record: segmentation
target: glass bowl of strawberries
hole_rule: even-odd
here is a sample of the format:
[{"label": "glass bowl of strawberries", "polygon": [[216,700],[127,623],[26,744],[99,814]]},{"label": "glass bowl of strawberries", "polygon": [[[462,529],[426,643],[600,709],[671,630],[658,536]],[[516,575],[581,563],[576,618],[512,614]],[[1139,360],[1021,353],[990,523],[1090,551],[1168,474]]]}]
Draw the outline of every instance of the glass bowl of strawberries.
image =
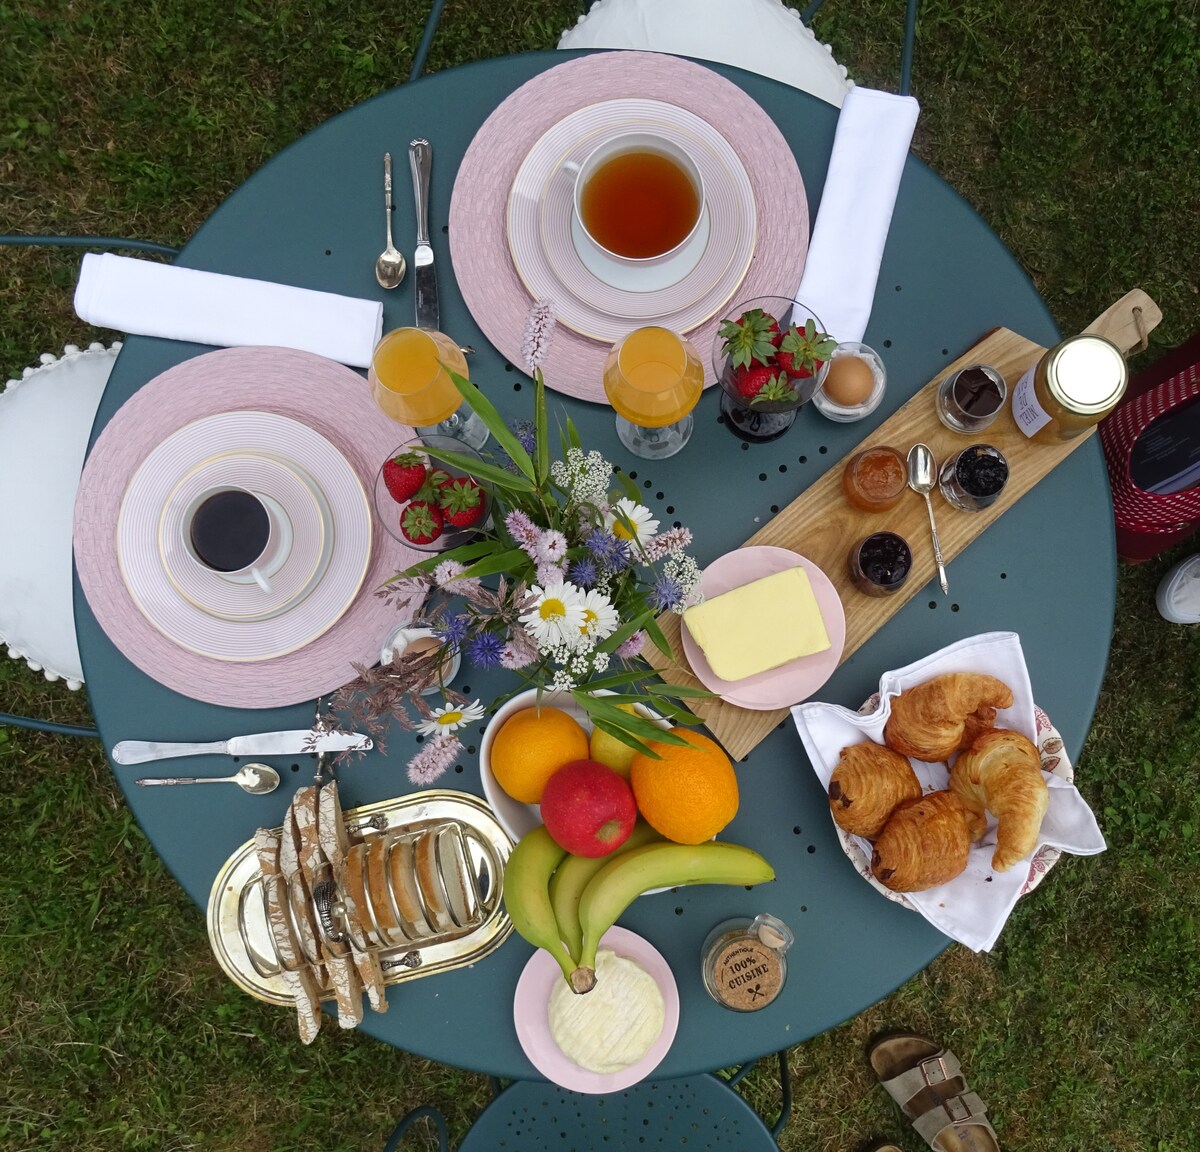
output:
[{"label": "glass bowl of strawberries", "polygon": [[[491,496],[488,488],[475,477],[466,461],[481,461],[480,455],[457,438],[428,435],[401,443],[379,468],[374,488],[375,510],[385,530],[398,541],[421,552],[440,552],[468,543],[490,524]],[[458,458],[447,463],[447,456]]]},{"label": "glass bowl of strawberries", "polygon": [[743,440],[761,442],[777,439],[791,427],[799,408],[819,390],[828,371],[829,358],[838,342],[827,334],[819,318],[803,304],[789,298],[772,296],[752,299],[737,304],[719,322],[713,348],[713,365],[721,390],[721,411],[727,428]]}]

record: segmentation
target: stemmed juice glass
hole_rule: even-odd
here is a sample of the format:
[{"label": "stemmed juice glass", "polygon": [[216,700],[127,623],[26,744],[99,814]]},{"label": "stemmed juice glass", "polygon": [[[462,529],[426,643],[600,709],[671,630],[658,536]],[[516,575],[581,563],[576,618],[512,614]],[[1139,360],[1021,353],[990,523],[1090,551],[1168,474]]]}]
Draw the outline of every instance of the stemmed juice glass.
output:
[{"label": "stemmed juice glass", "polygon": [[606,358],[603,373],[604,392],[616,412],[616,431],[623,445],[636,456],[652,459],[669,457],[681,450],[690,438],[694,423],[692,412],[701,395],[704,379],[703,365],[694,347],[683,337],[663,327],[647,326],[633,331],[614,346]]},{"label": "stemmed juice glass", "polygon": [[464,401],[450,376],[450,370],[465,378],[469,376],[466,359],[458,345],[443,333],[422,328],[398,328],[384,335],[374,350],[367,379],[377,404],[390,418],[414,428],[418,433],[453,437],[476,449],[486,444],[489,434],[483,422]]}]

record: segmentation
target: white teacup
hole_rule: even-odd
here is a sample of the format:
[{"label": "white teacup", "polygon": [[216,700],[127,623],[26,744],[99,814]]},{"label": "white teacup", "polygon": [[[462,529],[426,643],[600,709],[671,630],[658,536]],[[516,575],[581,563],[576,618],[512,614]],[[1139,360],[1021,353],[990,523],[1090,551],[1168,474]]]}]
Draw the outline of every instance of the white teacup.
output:
[{"label": "white teacup", "polygon": [[[640,131],[613,137],[598,145],[580,165],[570,160],[563,161],[562,169],[574,175],[573,213],[580,232],[597,251],[610,259],[632,267],[647,267],[663,263],[683,250],[696,235],[704,213],[705,195],[702,172],[687,151],[671,140],[651,131]],[[667,232],[671,242],[660,250],[633,255],[608,246],[614,242],[611,235],[597,236],[594,232],[602,223],[598,218],[589,222],[588,192],[595,196],[599,191],[591,184],[599,172],[603,181],[614,171],[600,172],[612,162],[622,157],[648,153],[666,160],[687,180],[694,198],[694,212],[690,218],[671,222],[676,226]],[[647,236],[642,232],[635,238],[644,242]],[[650,199],[651,188],[648,184],[645,192]],[[636,200],[636,188],[628,199]],[[645,179],[649,181],[654,178],[646,174]]]},{"label": "white teacup", "polygon": [[[181,536],[185,551],[200,566],[235,584],[256,584],[265,594],[273,591],[269,578],[279,571],[290,554],[293,538],[291,522],[282,506],[271,497],[231,485],[208,488],[193,498],[181,520]],[[225,506],[214,502],[223,497],[227,498]],[[196,535],[201,537],[198,548]]]}]

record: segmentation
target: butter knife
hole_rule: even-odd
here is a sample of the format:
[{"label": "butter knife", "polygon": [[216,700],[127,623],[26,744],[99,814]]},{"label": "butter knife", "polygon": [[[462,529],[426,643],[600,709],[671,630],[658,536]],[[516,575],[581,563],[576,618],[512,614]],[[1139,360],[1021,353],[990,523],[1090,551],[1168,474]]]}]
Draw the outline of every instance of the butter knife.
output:
[{"label": "butter knife", "polygon": [[430,243],[428,218],[430,177],[432,160],[432,148],[427,140],[420,138],[409,143],[409,158],[412,175],[417,228],[416,247],[414,257],[415,319],[416,327],[439,331],[440,316],[433,250]]},{"label": "butter knife", "polygon": [[111,757],[117,764],[138,764],[160,759],[206,754],[223,754],[233,756],[258,755],[281,755],[349,750],[369,750],[374,746],[370,737],[355,733],[315,733],[311,730],[290,730],[234,737],[226,741],[198,743],[141,741],[128,740],[117,743],[112,750]]}]

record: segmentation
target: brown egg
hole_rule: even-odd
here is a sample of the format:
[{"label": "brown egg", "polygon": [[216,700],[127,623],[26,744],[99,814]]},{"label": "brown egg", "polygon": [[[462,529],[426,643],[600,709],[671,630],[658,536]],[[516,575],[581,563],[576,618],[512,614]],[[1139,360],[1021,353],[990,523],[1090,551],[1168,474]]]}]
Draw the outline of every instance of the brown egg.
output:
[{"label": "brown egg", "polygon": [[856,355],[844,354],[831,360],[823,391],[827,399],[838,406],[852,408],[864,403],[869,397],[874,387],[874,379],[871,367],[868,362]]}]

